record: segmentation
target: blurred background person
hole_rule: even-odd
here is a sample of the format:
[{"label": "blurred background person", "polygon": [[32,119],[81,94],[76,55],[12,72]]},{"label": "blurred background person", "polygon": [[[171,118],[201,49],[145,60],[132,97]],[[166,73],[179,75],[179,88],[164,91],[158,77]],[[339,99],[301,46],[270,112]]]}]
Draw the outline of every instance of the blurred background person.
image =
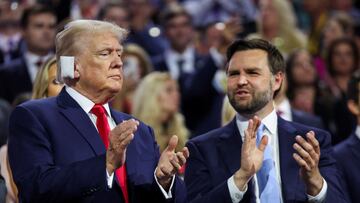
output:
[{"label": "blurred background person", "polygon": [[20,48],[19,44],[21,37],[20,20],[23,9],[23,7],[15,2],[7,1],[0,1],[0,64],[6,64],[12,60],[20,56]]},{"label": "blurred background person", "polygon": [[19,94],[25,92],[31,92],[36,75],[43,62],[52,56],[53,52],[56,27],[56,15],[52,9],[41,5],[36,5],[31,7],[30,7],[25,10],[21,19],[21,23],[23,38],[25,45],[24,50],[22,50],[20,58],[9,62],[6,66],[0,67],[0,87],[8,87],[6,88],[0,88],[0,98],[3,98],[9,102],[12,103],[15,97]]},{"label": "blurred background person", "polygon": [[151,0],[123,0],[128,7],[130,16],[129,15],[130,23],[130,30],[127,42],[137,44],[143,48],[149,54],[152,59],[163,52],[167,46],[166,40],[159,26],[153,19],[155,8]]},{"label": "blurred background person", "polygon": [[129,11],[128,8],[123,2],[119,3],[118,3],[111,2],[106,4],[99,10],[97,18],[99,20],[103,20],[114,23],[121,27],[125,29],[129,29],[130,23]]},{"label": "blurred background person", "polygon": [[338,12],[331,15],[328,19],[324,27],[322,32],[322,36],[321,40],[319,44],[319,54],[314,56],[314,62],[316,69],[318,73],[319,79],[323,80],[330,88],[334,95],[339,93],[334,82],[329,74],[329,72],[326,66],[326,56],[328,53],[329,47],[332,42],[337,39],[345,37],[351,38],[354,34],[354,26],[353,19],[346,13],[342,12]]},{"label": "blurred background person", "polygon": [[160,148],[161,153],[166,147],[172,135],[177,135],[179,139],[176,150],[182,149],[188,139],[189,133],[185,125],[183,116],[179,113],[180,99],[180,94],[176,80],[172,79],[169,73],[153,72],[144,78],[138,87],[135,93],[133,115],[147,124],[151,126],[154,130],[156,140]]},{"label": "blurred background person", "polygon": [[219,70],[223,68],[223,60],[221,54],[209,54],[201,55],[195,48],[194,37],[195,39],[195,31],[193,26],[191,17],[184,8],[177,4],[171,4],[169,7],[165,8],[162,14],[162,22],[165,32],[165,34],[168,39],[170,47],[166,49],[164,53],[158,56],[154,62],[154,69],[160,71],[169,72],[173,79],[177,80],[179,84],[181,95],[181,111],[185,117],[186,126],[191,132],[191,136],[195,136],[220,126],[221,124],[221,108],[224,95],[224,90],[221,86],[216,77]]},{"label": "blurred background person", "polygon": [[360,170],[360,72],[358,69],[352,76],[349,83],[347,93],[348,97],[347,104],[349,110],[356,118],[356,125],[353,129],[349,137],[345,140],[334,147],[333,153],[334,157],[337,161],[337,166],[342,176],[341,181],[341,185],[344,189],[345,193],[348,197],[350,202],[360,202],[360,194],[356,186],[360,181],[360,177],[358,173]]},{"label": "blurred background person", "polygon": [[291,105],[294,109],[306,112],[309,114],[316,115],[320,117],[323,123],[325,129],[329,130],[332,134],[335,130],[334,115],[332,110],[335,100],[332,96],[331,92],[324,81],[319,80],[313,61],[313,59],[308,51],[304,49],[296,50],[290,54],[286,62],[286,67],[287,89],[286,93]]},{"label": "blurred background person", "polygon": [[114,100],[111,102],[111,106],[115,109],[122,112],[130,114],[132,113],[133,101],[134,92],[143,78],[150,72],[153,70],[152,64],[149,55],[139,46],[135,44],[125,44],[122,56],[123,60],[123,64],[124,80],[123,87],[121,92],[115,96]]},{"label": "blurred background person", "polygon": [[328,71],[340,93],[339,95],[333,94],[332,96],[335,101],[334,107],[332,110],[334,114],[334,119],[336,127],[333,138],[333,145],[345,139],[351,133],[351,129],[355,129],[354,128],[356,124],[356,119],[354,115],[350,113],[347,107],[347,86],[350,79],[354,72],[359,69],[359,52],[355,42],[349,38],[340,38],[335,40],[330,44],[328,52],[327,58],[326,58]]},{"label": "blurred background person", "polygon": [[49,59],[48,59],[41,68],[38,72],[35,80],[34,85],[32,92],[32,99],[38,99],[56,96],[59,94],[64,84],[58,81],[57,78],[57,68],[56,59],[57,58],[53,57]]},{"label": "blurred background person", "polygon": [[257,38],[261,38],[271,42],[273,44],[279,49],[284,56],[287,56],[293,50],[306,47],[306,37],[297,27],[296,17],[289,1],[279,0],[259,0],[259,13],[257,21],[257,32],[246,37],[250,39]]}]

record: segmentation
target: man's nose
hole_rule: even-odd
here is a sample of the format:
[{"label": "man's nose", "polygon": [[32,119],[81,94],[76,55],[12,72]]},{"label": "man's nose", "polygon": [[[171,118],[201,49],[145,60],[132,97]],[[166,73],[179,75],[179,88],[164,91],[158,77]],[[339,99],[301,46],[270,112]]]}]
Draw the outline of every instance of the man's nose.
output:
[{"label": "man's nose", "polygon": [[240,86],[245,85],[248,83],[248,80],[246,76],[242,75],[239,76],[238,85],[242,85]]}]

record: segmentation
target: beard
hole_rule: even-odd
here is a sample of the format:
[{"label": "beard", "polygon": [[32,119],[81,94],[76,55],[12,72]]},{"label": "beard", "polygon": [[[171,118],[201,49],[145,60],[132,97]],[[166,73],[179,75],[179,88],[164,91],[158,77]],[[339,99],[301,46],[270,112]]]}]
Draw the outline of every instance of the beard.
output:
[{"label": "beard", "polygon": [[235,94],[236,96],[236,90],[230,92],[229,90],[228,95],[228,97],[231,104],[236,111],[240,114],[254,114],[263,108],[271,101],[273,96],[272,93],[272,88],[273,84],[270,80],[269,88],[263,91],[252,91],[250,92],[251,96],[250,101],[249,99],[246,103],[244,102],[240,102],[236,99]]}]

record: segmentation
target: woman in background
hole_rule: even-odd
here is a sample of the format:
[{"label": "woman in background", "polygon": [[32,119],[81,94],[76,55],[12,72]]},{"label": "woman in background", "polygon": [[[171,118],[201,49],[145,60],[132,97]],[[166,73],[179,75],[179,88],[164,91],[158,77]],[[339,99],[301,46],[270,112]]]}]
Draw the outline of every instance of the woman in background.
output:
[{"label": "woman in background", "polygon": [[161,152],[165,149],[172,135],[177,135],[179,139],[178,140],[177,151],[183,148],[188,138],[189,133],[185,125],[183,116],[179,113],[180,97],[177,82],[171,78],[171,76],[167,73],[153,72],[146,76],[139,85],[135,93],[134,98],[133,115],[148,124],[154,129],[156,141],[160,147]]},{"label": "woman in background", "polygon": [[136,89],[143,77],[147,75],[152,69],[152,65],[150,59],[148,55],[142,48],[137,45],[133,44],[129,44],[124,47],[123,55],[122,53],[123,63],[124,81],[122,90],[114,99],[111,103],[112,107],[117,110],[126,113],[131,114],[132,110],[133,100],[133,96]]},{"label": "woman in background", "polygon": [[57,96],[61,90],[64,85],[64,84],[58,82],[56,78],[57,70],[56,57],[51,57],[53,58],[48,59],[38,72],[36,76],[32,93],[32,97],[33,99],[37,99],[55,96]]}]

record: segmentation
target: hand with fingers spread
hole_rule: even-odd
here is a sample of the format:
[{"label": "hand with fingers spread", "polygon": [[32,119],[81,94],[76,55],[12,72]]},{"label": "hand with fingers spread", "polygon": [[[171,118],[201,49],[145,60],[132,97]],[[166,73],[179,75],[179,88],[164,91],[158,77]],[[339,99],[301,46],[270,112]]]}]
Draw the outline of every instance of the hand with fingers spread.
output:
[{"label": "hand with fingers spread", "polygon": [[175,149],[177,145],[178,141],[178,137],[174,134],[171,138],[167,147],[162,153],[160,157],[159,161],[155,174],[160,185],[166,190],[170,187],[171,181],[173,177],[181,167],[185,164],[187,159],[189,156],[189,152],[187,148],[188,147],[184,147],[181,152],[175,152]]},{"label": "hand with fingers spread", "polygon": [[300,169],[300,175],[305,182],[307,190],[307,194],[314,196],[318,194],[321,190],[323,186],[323,178],[320,173],[318,165],[320,157],[320,148],[319,143],[315,137],[315,133],[313,131],[309,131],[306,135],[307,139],[306,140],[300,136],[296,136],[296,143],[294,143],[293,148],[297,151],[293,155],[293,157],[301,168]]},{"label": "hand with fingers spread", "polygon": [[261,122],[257,116],[253,117],[255,118],[249,120],[249,124],[247,129],[245,131],[245,136],[241,151],[241,166],[239,170],[234,174],[234,180],[236,185],[240,190],[244,191],[245,187],[247,183],[250,179],[261,167],[263,162],[264,152],[266,146],[268,142],[267,136],[263,136],[258,147],[256,145],[256,141],[257,131],[259,127]]},{"label": "hand with fingers spread", "polygon": [[109,146],[106,153],[106,167],[109,174],[112,174],[116,169],[120,167],[125,163],[126,155],[126,151],[127,147],[130,143],[134,137],[134,134],[138,127],[139,123],[140,122],[134,119],[130,119],[130,120],[123,121],[122,123],[118,125],[112,130],[111,131],[109,137]]}]

